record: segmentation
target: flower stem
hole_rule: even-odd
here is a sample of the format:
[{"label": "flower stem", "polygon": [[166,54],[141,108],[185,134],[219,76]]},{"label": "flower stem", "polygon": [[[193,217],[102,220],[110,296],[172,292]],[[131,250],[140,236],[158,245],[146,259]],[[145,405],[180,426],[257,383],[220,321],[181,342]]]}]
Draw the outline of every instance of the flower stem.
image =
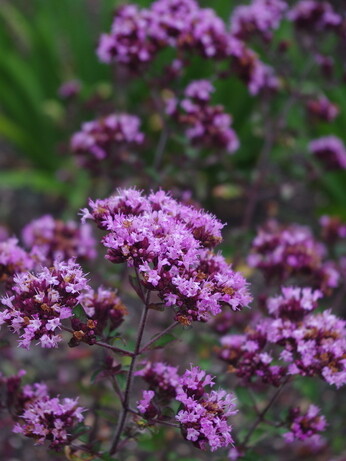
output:
[{"label": "flower stem", "polygon": [[241,444],[241,448],[246,449],[251,437],[254,432],[259,424],[263,422],[265,416],[271,407],[277,399],[287,382],[288,382],[289,378],[287,378],[277,390],[273,395],[264,409],[259,413],[257,418],[252,425],[249,430],[242,443]]},{"label": "flower stem", "polygon": [[127,377],[123,400],[122,405],[123,407],[113,439],[110,451],[111,456],[117,451],[118,446],[126,421],[127,416],[129,411],[129,407],[130,395],[134,374],[135,367],[137,358],[140,353],[141,342],[143,337],[144,331],[149,309],[149,291],[148,294],[139,325],[135,349],[134,353],[133,353]]},{"label": "flower stem", "polygon": [[164,335],[166,334],[180,324],[179,322],[174,322],[164,330],[161,332],[157,334],[146,344],[142,347],[139,353],[141,354],[143,353],[153,344],[160,338]]}]

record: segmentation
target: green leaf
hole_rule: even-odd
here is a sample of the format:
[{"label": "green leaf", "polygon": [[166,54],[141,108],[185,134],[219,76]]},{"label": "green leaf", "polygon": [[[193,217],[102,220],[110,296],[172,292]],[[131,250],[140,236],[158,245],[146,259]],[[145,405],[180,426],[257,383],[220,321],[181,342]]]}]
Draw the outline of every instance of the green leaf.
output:
[{"label": "green leaf", "polygon": [[[46,174],[37,170],[17,170],[13,171],[4,171],[0,172],[0,183],[2,187],[6,187],[12,189],[18,189],[26,187],[29,187],[37,191],[51,194],[62,195],[67,195],[68,190],[63,183],[57,180],[49,174]],[[0,132],[1,130],[1,118],[0,120]]]},{"label": "green leaf", "polygon": [[162,348],[171,342],[177,339],[176,337],[171,334],[168,333],[162,336],[149,347],[150,350],[155,349]]},{"label": "green leaf", "polygon": [[78,318],[79,320],[83,321],[83,322],[87,320],[87,316],[85,312],[83,307],[80,305],[79,305],[75,307],[73,311],[74,316]]}]

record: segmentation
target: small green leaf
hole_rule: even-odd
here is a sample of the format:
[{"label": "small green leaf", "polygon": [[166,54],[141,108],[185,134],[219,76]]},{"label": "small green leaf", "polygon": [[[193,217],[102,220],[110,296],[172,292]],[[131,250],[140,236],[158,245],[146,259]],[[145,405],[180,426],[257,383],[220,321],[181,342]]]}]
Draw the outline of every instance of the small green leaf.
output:
[{"label": "small green leaf", "polygon": [[73,311],[75,317],[84,322],[85,321],[87,320],[87,316],[85,312],[83,307],[80,305],[79,305],[75,307]]},{"label": "small green leaf", "polygon": [[171,334],[167,333],[161,337],[151,345],[149,349],[155,349],[162,348],[166,345],[175,340],[176,340],[176,337]]}]

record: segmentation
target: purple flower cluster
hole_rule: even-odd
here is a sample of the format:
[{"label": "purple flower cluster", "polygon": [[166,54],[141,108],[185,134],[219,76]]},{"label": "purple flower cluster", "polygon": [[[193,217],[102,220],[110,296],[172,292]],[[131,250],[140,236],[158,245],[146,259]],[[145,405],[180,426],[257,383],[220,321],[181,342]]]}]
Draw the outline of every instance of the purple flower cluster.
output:
[{"label": "purple flower cluster", "polygon": [[331,122],[336,118],[339,113],[339,109],[337,105],[331,102],[328,98],[322,96],[316,99],[309,99],[307,102],[307,109],[309,113],[314,117],[327,122]]},{"label": "purple flower cluster", "polygon": [[110,325],[110,331],[114,330],[121,325],[127,312],[126,308],[121,301],[116,291],[111,290],[99,287],[97,291],[90,289],[81,294],[79,301],[84,309],[87,318],[85,320],[75,317],[71,319],[71,325],[74,331],[73,336],[69,343],[70,346],[76,346],[81,342],[85,342],[90,345],[94,344],[98,335],[102,335],[107,326]]},{"label": "purple flower cluster", "polygon": [[330,170],[346,169],[346,149],[344,144],[341,139],[333,135],[317,138],[309,143],[309,151],[322,163],[324,167]]},{"label": "purple flower cluster", "polygon": [[338,283],[339,275],[335,268],[328,262],[324,260],[326,251],[323,245],[315,240],[309,229],[306,227],[295,224],[285,226],[281,225],[275,221],[270,221],[260,229],[252,244],[252,248],[251,253],[248,258],[248,262],[251,267],[255,267],[261,269],[266,277],[270,280],[276,277],[281,280],[285,280],[291,277],[300,276],[308,277],[309,283],[319,288],[324,292],[336,287]]},{"label": "purple flower cluster", "polygon": [[211,93],[215,90],[212,84],[207,80],[199,80],[191,82],[185,90],[185,98],[179,102],[176,98],[168,99],[166,109],[167,113],[174,116],[182,126],[187,126],[185,133],[192,144],[204,147],[225,150],[229,153],[233,153],[239,146],[239,142],[235,133],[231,128],[232,119],[230,115],[224,112],[223,106],[219,105],[214,106],[210,105],[210,101]]},{"label": "purple flower cluster", "polygon": [[35,395],[38,389],[33,386],[32,393],[34,394],[24,408],[23,414],[19,414],[20,422],[16,423],[13,429],[14,433],[19,433],[31,438],[35,439],[37,444],[43,444],[46,440],[50,443],[49,447],[57,450],[69,443],[70,439],[69,431],[79,422],[81,422],[84,418],[82,414],[84,409],[78,406],[77,399],[66,398],[62,399],[56,397],[52,399],[42,385],[39,389],[39,395]]},{"label": "purple flower cluster", "polygon": [[287,16],[290,20],[294,22],[297,27],[303,30],[314,30],[320,32],[320,31],[337,29],[340,25],[342,20],[341,16],[335,12],[332,6],[328,2],[312,0],[300,0],[289,12]]},{"label": "purple flower cluster", "polygon": [[32,340],[38,340],[40,345],[45,348],[52,348],[57,346],[61,339],[56,330],[60,330],[62,320],[73,316],[72,309],[78,304],[81,291],[87,288],[87,281],[79,265],[72,260],[66,262],[55,262],[51,268],[44,268],[39,272],[35,273],[27,272],[20,273],[14,276],[11,293],[1,299],[2,309],[0,313],[0,325],[6,324],[16,333],[20,335],[19,345],[24,348],[29,349]]},{"label": "purple flower cluster", "polygon": [[241,5],[235,8],[231,17],[231,34],[236,37],[242,40],[246,40],[255,33],[259,33],[265,40],[271,40],[271,31],[278,28],[287,6],[286,2],[281,0],[254,0],[248,5]]},{"label": "purple flower cluster", "polygon": [[50,398],[46,384],[41,383],[27,384],[23,386],[22,379],[26,374],[25,370],[20,370],[16,375],[5,377],[0,372],[0,392],[5,394],[5,399],[0,401],[0,407],[7,407],[11,414],[16,416],[17,422],[12,429],[16,433],[20,433],[35,440],[37,444],[43,444],[46,440],[50,442],[50,448],[59,449],[70,442],[71,438],[68,431],[72,429],[75,424],[83,420],[83,414],[84,409],[78,406],[77,399],[73,399],[67,398],[63,399],[55,398]]},{"label": "purple flower cluster", "polygon": [[81,130],[73,135],[71,139],[71,149],[76,155],[81,165],[86,166],[95,162],[108,158],[113,159],[115,151],[122,147],[132,145],[141,145],[144,139],[144,135],[140,130],[141,121],[137,116],[126,114],[112,114],[93,121],[83,123]]},{"label": "purple flower cluster", "polygon": [[149,383],[150,391],[144,391],[142,399],[138,402],[137,407],[140,413],[149,420],[161,414],[153,402],[154,397],[160,405],[166,405],[172,400],[180,401],[181,407],[176,416],[176,420],[180,423],[183,435],[197,447],[204,450],[210,448],[212,452],[219,448],[228,446],[233,443],[231,435],[231,427],[228,423],[227,418],[236,413],[234,396],[223,390],[207,392],[206,388],[214,385],[213,378],[204,371],[197,367],[192,367],[182,375],[178,374],[177,367],[173,367],[160,362],[153,363],[147,362],[144,368],[136,373]]},{"label": "purple flower cluster", "polygon": [[231,435],[231,427],[227,420],[228,417],[237,413],[234,396],[222,390],[207,392],[205,388],[214,385],[212,377],[197,367],[191,367],[191,370],[187,370],[181,378],[179,387],[176,399],[182,404],[182,408],[175,417],[181,424],[183,434],[187,440],[191,441],[199,448],[204,450],[208,448],[213,452],[219,448],[226,447],[233,443]]},{"label": "purple flower cluster", "polygon": [[322,229],[322,238],[329,243],[334,243],[341,239],[346,238],[346,223],[342,222],[339,217],[323,215],[320,219],[320,225]]},{"label": "purple flower cluster", "polygon": [[94,219],[100,228],[108,232],[102,241],[107,249],[107,259],[114,263],[127,262],[128,266],[135,267],[141,277],[141,284],[149,290],[156,291],[164,306],[176,306],[176,319],[182,323],[189,323],[194,320],[205,321],[220,312],[223,305],[229,305],[234,311],[246,305],[251,301],[246,282],[240,273],[234,272],[222,256],[213,252],[213,248],[221,241],[221,230],[223,226],[214,216],[192,207],[177,202],[162,190],[145,196],[136,189],[118,190],[117,194],[107,199],[90,202],[91,212],[87,209],[83,211],[84,217]]},{"label": "purple flower cluster", "polygon": [[155,392],[151,390],[144,390],[142,394],[142,399],[138,402],[137,403],[137,407],[138,411],[142,414],[144,418],[148,419],[152,419],[155,418],[158,414],[157,408],[153,405],[152,401],[155,396]]},{"label": "purple flower cluster", "polygon": [[140,376],[149,384],[150,390],[154,390],[160,401],[163,402],[168,402],[176,397],[180,378],[176,367],[168,365],[162,362],[153,362],[147,361],[142,369],[136,372],[136,376]]},{"label": "purple flower cluster", "polygon": [[65,82],[59,87],[58,92],[59,97],[64,100],[70,100],[72,99],[80,93],[81,89],[82,86],[80,81],[76,79],[72,80],[69,80]]},{"label": "purple flower cluster", "polygon": [[297,321],[301,320],[305,315],[310,313],[316,309],[318,299],[322,298],[322,293],[318,290],[311,290],[310,288],[286,287],[281,287],[282,294],[277,296],[272,297],[267,300],[267,308],[270,315],[276,318],[282,318]]},{"label": "purple flower cluster", "polygon": [[[176,48],[179,58],[186,52],[197,54],[209,59],[228,59],[232,57],[233,69],[248,86],[251,94],[255,94],[264,89],[278,89],[279,81],[274,75],[272,69],[262,63],[255,52],[250,49],[230,32],[221,18],[217,16],[214,10],[210,8],[202,8],[193,0],[157,0],[147,9],[140,9],[135,5],[124,5],[117,9],[110,34],[102,34],[97,51],[101,61],[108,63],[115,62],[123,64],[135,72],[140,72],[142,65],[151,62],[162,49],[169,47]],[[264,6],[257,7],[261,12],[261,17],[254,16],[257,27],[263,32],[266,27],[276,28],[283,10],[283,2],[279,0],[258,0],[255,2]]]},{"label": "purple flower cluster", "polygon": [[282,295],[268,300],[267,304],[268,310],[272,317],[266,317],[247,328],[244,334],[224,336],[221,340],[221,346],[218,356],[229,364],[229,371],[249,382],[254,377],[258,377],[264,382],[277,386],[281,383],[283,378],[289,375],[318,376],[330,384],[340,387],[346,384],[346,322],[336,317],[328,310],[318,314],[311,312],[317,307],[316,301],[322,294],[307,288],[301,289],[294,287],[283,288]]},{"label": "purple flower cluster", "polygon": [[320,432],[323,432],[326,428],[327,424],[324,416],[320,414],[320,409],[314,405],[310,405],[305,414],[302,412],[300,408],[292,408],[289,413],[288,420],[290,431],[283,434],[283,436],[287,442],[293,442],[297,440],[304,441],[308,439],[318,444],[320,441]]},{"label": "purple flower cluster", "polygon": [[6,282],[7,286],[10,286],[14,274],[33,269],[34,262],[30,255],[23,249],[18,245],[18,240],[14,237],[13,237],[0,242],[0,282]]},{"label": "purple flower cluster", "polygon": [[101,36],[97,52],[100,60],[107,63],[114,61],[124,64],[137,71],[140,64],[152,61],[160,50],[167,47],[172,47],[182,51],[191,51],[208,58],[225,58],[228,53],[229,36],[224,23],[215,13],[213,9],[200,8],[197,2],[193,0],[157,0],[147,9],[140,9],[135,5],[125,5],[117,9],[110,33]]},{"label": "purple flower cluster", "polygon": [[246,84],[251,95],[256,95],[263,91],[276,91],[280,86],[280,82],[278,78],[271,67],[263,63],[252,49],[248,48],[244,42],[234,37],[231,38],[230,55],[232,58],[231,67],[237,76]]},{"label": "purple flower cluster", "polygon": [[78,258],[82,260],[87,260],[94,259],[96,255],[95,247],[96,243],[92,235],[92,230],[90,225],[86,224],[79,225],[73,221],[64,222],[56,219],[49,215],[44,215],[25,226],[22,232],[22,238],[26,247],[30,249],[32,255],[35,259],[44,264],[51,264],[55,259],[64,260],[74,258]]}]

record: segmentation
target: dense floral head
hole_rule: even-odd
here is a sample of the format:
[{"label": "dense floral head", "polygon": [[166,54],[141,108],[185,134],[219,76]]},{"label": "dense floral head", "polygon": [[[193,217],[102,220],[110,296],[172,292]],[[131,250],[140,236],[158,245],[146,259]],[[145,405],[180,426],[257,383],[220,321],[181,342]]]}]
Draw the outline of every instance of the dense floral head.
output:
[{"label": "dense floral head", "polygon": [[206,58],[218,59],[227,57],[229,50],[229,35],[224,22],[216,15],[213,9],[200,8],[197,2],[193,0],[157,0],[151,4],[150,8],[140,9],[134,4],[121,6],[116,12],[110,33],[101,35],[97,52],[100,60],[107,63],[114,61],[125,65],[132,70],[138,72],[143,65],[153,60],[163,48],[171,47],[201,55]]},{"label": "dense floral head", "polygon": [[315,240],[309,229],[306,227],[295,224],[285,226],[281,225],[275,221],[270,221],[259,230],[258,234],[253,242],[251,253],[248,258],[250,266],[261,269],[268,279],[277,278],[285,280],[291,277],[301,276],[308,277],[309,282],[323,291],[328,291],[338,285],[338,273],[332,265],[324,261],[326,251],[323,245]]},{"label": "dense floral head", "polygon": [[84,217],[94,219],[101,228],[108,231],[102,242],[108,250],[106,258],[115,263],[127,262],[130,267],[135,266],[141,276],[141,282],[147,289],[156,291],[165,306],[176,306],[176,319],[182,323],[188,323],[193,320],[204,321],[221,312],[222,306],[226,304],[235,310],[247,305],[250,301],[246,283],[243,277],[232,269],[220,255],[215,254],[211,251],[221,240],[221,230],[223,226],[214,216],[192,207],[181,204],[162,191],[145,196],[134,189],[122,190],[108,199],[90,202],[91,211],[83,210]]},{"label": "dense floral head", "polygon": [[38,273],[25,272],[16,275],[13,280],[12,291],[6,296],[1,299],[2,309],[0,313],[0,324],[6,324],[16,333],[20,335],[19,346],[29,349],[32,340],[37,340],[42,347],[47,348],[56,347],[61,339],[55,330],[59,330],[63,319],[70,318],[73,314],[72,310],[79,302],[80,293],[87,288],[87,281],[79,265],[72,260],[66,262],[55,262],[52,267],[43,269]]},{"label": "dense floral head", "polygon": [[346,223],[342,222],[339,217],[325,215],[320,218],[320,223],[322,230],[322,238],[329,243],[334,243],[341,239],[346,239]]},{"label": "dense floral head", "polygon": [[55,260],[64,260],[72,258],[78,258],[84,260],[93,259],[96,255],[95,246],[96,242],[92,235],[92,230],[90,225],[86,224],[79,225],[73,221],[64,222],[56,219],[49,215],[46,215],[33,221],[23,228],[22,236],[25,246],[31,250],[31,255],[36,259],[45,264],[51,264]]},{"label": "dense floral head", "polygon": [[325,167],[330,170],[346,169],[346,149],[344,144],[341,139],[335,136],[331,135],[316,139],[310,142],[309,146],[309,150],[323,165]]},{"label": "dense floral head", "polygon": [[235,132],[231,129],[232,119],[230,115],[225,112],[223,106],[219,105],[214,106],[209,104],[211,94],[214,90],[213,84],[206,80],[198,80],[192,82],[185,90],[185,98],[179,102],[174,98],[166,100],[166,111],[175,117],[179,124],[186,127],[185,134],[192,144],[197,146],[221,150],[225,150],[229,153],[233,153],[239,146],[239,142]]},{"label": "dense floral head", "polygon": [[307,0],[301,0],[288,12],[288,18],[295,23],[295,25],[303,30],[314,30],[319,32],[328,29],[332,30],[338,28],[342,21],[341,16],[335,12],[331,4],[325,1]]},{"label": "dense floral head", "polygon": [[287,318],[295,321],[300,320],[307,314],[314,310],[317,306],[317,300],[322,297],[322,293],[318,290],[314,291],[310,288],[286,287],[282,287],[282,295],[269,298],[267,302],[267,306],[269,313],[275,317]]},{"label": "dense floral head", "polygon": [[68,444],[71,436],[70,432],[75,425],[84,419],[82,414],[84,409],[78,406],[77,399],[66,398],[62,399],[58,398],[51,398],[47,395],[41,397],[34,399],[26,405],[23,413],[19,415],[19,422],[15,424],[13,431],[24,435],[31,438],[35,439],[37,444],[42,444],[46,441],[49,441],[49,447],[58,450],[63,446]]},{"label": "dense floral head", "polygon": [[118,163],[121,159],[119,149],[128,146],[141,145],[144,139],[144,135],[140,130],[141,121],[137,116],[126,114],[112,114],[90,122],[83,123],[81,130],[73,135],[71,139],[71,150],[75,153],[80,164],[84,166],[92,165],[96,162],[108,158]]},{"label": "dense floral head", "polygon": [[331,102],[328,98],[322,96],[316,99],[309,99],[307,102],[307,109],[309,113],[315,118],[329,122],[333,121],[339,113],[339,109],[337,105]]},{"label": "dense floral head", "polygon": [[309,289],[288,288],[283,292],[283,296],[272,298],[267,302],[275,317],[258,319],[247,328],[243,334],[230,335],[224,336],[221,340],[221,347],[218,352],[219,358],[229,364],[229,370],[246,381],[250,381],[256,377],[267,383],[279,386],[288,375],[318,376],[330,384],[340,387],[346,384],[346,336],[345,321],[338,318],[329,311],[325,311],[321,314],[309,313],[316,307],[315,303],[319,296],[319,292],[313,292]]},{"label": "dense floral head", "polygon": [[287,6],[286,2],[281,0],[253,0],[251,4],[238,6],[234,10],[231,17],[231,34],[236,37],[242,40],[245,40],[255,33],[259,33],[263,38],[267,40],[271,38],[271,31],[277,29],[280,23]]},{"label": "dense floral head", "polygon": [[31,256],[26,253],[18,244],[18,240],[13,237],[0,242],[0,282],[6,282],[9,288],[14,274],[33,269],[34,262]]},{"label": "dense floral head", "polygon": [[297,440],[302,441],[313,438],[316,443],[320,440],[320,432],[323,432],[326,428],[327,424],[324,416],[320,414],[320,409],[314,405],[310,405],[305,413],[302,412],[300,408],[291,408],[288,418],[288,426],[290,431],[283,434],[283,436],[287,442],[293,442]]},{"label": "dense floral head", "polygon": [[233,443],[231,435],[231,427],[226,419],[237,412],[233,394],[229,394],[222,390],[208,392],[208,388],[214,386],[214,378],[198,367],[192,367],[185,371],[183,375],[179,375],[176,367],[172,367],[160,362],[153,363],[147,362],[146,366],[136,374],[142,377],[150,386],[150,391],[143,391],[142,398],[137,404],[137,408],[140,414],[149,419],[160,417],[161,412],[159,406],[154,405],[154,401],[165,408],[170,401],[174,399],[180,403],[180,408],[175,418],[180,424],[183,436],[197,447],[204,450],[209,449],[213,451],[219,448],[226,447]]},{"label": "dense floral head", "polygon": [[266,91],[276,91],[280,86],[280,82],[278,78],[271,67],[263,63],[252,49],[248,48],[244,42],[232,36],[230,43],[231,68],[240,79],[246,84],[251,95],[256,95],[261,92]]},{"label": "dense floral head", "polygon": [[179,383],[179,379],[178,371],[177,367],[171,366],[165,363],[161,362],[152,362],[148,361],[142,369],[136,372],[136,376],[141,376],[149,385],[151,390],[155,391],[155,394],[159,396],[160,400],[165,401],[169,401],[176,397],[177,389]]},{"label": "dense floral head", "polygon": [[180,378],[180,385],[176,399],[182,404],[182,408],[178,413],[176,418],[180,423],[184,437],[192,442],[199,448],[204,450],[209,448],[212,452],[219,448],[226,447],[233,443],[231,435],[231,427],[228,423],[227,418],[237,412],[235,402],[234,396],[222,390],[207,392],[206,389],[214,384],[212,377],[197,367],[192,367],[191,370],[187,370]]},{"label": "dense floral head", "polygon": [[280,322],[276,325],[272,325],[272,329],[268,334],[268,338],[274,341],[281,341],[285,344],[286,350],[283,358],[289,363],[288,372],[293,375],[300,374],[304,376],[311,376],[316,375],[321,377],[329,384],[334,385],[338,388],[346,384],[346,322],[332,314],[329,310],[320,314],[307,316],[297,330],[296,325],[285,324]]}]

